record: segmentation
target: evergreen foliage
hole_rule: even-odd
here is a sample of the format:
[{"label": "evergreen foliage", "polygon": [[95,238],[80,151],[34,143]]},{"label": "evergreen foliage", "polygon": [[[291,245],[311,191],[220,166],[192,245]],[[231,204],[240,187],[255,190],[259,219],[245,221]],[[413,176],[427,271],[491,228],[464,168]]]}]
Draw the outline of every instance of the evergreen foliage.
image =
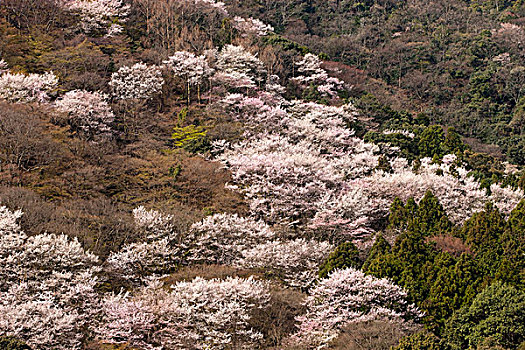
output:
[{"label": "evergreen foliage", "polygon": [[359,251],[353,243],[349,242],[345,242],[340,245],[331,253],[327,259],[321,266],[319,270],[319,278],[324,278],[328,276],[332,271],[345,268],[350,267],[358,268],[360,264]]},{"label": "evergreen foliage", "polygon": [[453,350],[459,349],[478,348],[483,345],[500,346],[505,349],[516,349],[525,339],[525,297],[525,293],[507,284],[500,282],[495,282],[476,296],[470,305],[467,305],[456,312],[447,325],[445,335]]}]

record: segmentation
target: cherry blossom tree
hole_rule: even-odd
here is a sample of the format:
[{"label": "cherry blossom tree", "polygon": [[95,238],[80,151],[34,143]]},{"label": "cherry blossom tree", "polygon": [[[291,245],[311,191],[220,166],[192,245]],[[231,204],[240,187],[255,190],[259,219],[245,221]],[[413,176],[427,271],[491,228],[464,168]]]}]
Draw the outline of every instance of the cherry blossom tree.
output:
[{"label": "cherry blossom tree", "polygon": [[136,227],[144,231],[148,234],[147,239],[157,239],[162,238],[170,234],[174,231],[173,219],[173,215],[167,215],[155,210],[148,210],[143,206],[139,206],[133,210],[133,215]]},{"label": "cherry blossom tree", "polygon": [[315,348],[319,349],[327,346],[329,341],[335,338],[338,332],[346,325],[352,323],[365,322],[375,320],[384,320],[403,324],[417,322],[423,315],[414,305],[407,302],[407,293],[400,287],[395,285],[387,279],[380,279],[367,275],[353,267],[342,270],[337,270],[331,273],[329,277],[320,281],[318,285],[312,289],[305,302],[307,313],[299,317],[299,332],[293,336],[293,342],[301,345],[306,349]]},{"label": "cherry blossom tree", "polygon": [[235,16],[232,21],[233,27],[243,34],[243,36],[253,35],[254,36],[266,36],[271,32],[275,29],[270,25],[268,25],[257,19],[251,18],[244,18],[237,16]]},{"label": "cherry blossom tree", "polygon": [[126,244],[117,252],[111,253],[107,260],[107,264],[111,270],[134,282],[142,282],[146,279],[155,276],[163,275],[171,271],[182,262],[182,256],[186,249],[182,241],[182,237],[176,232],[172,222],[173,218],[171,215],[166,215],[154,210],[148,210],[141,206],[133,210],[136,225],[146,238],[145,241]]},{"label": "cherry blossom tree", "polygon": [[247,135],[247,139],[232,146],[217,157],[233,171],[234,184],[231,188],[241,187],[249,200],[254,213],[272,222],[285,221],[291,222],[315,215],[324,199],[341,190],[345,183],[345,179],[370,173],[377,164],[377,146],[367,144],[353,136],[353,131],[344,125],[355,118],[355,112],[351,106],[331,107],[312,103],[292,102],[285,110],[267,104],[261,99],[241,98],[231,95],[221,102],[229,106],[238,119],[242,120],[250,127],[254,126],[255,132]]},{"label": "cherry blossom tree", "polygon": [[223,280],[218,279],[206,280],[197,276],[193,281],[177,283],[171,286],[171,292],[166,290],[158,280],[154,280],[132,296],[128,293],[108,296],[103,303],[104,319],[97,330],[100,338],[109,343],[123,343],[145,349],[225,349],[229,348],[244,349],[254,349],[262,338],[262,334],[252,329],[249,324],[251,310],[265,307],[269,300],[268,284],[251,278],[246,279],[229,277]]},{"label": "cherry blossom tree", "polygon": [[58,110],[68,114],[70,124],[73,130],[79,131],[85,135],[90,139],[95,139],[101,136],[111,136],[111,126],[115,117],[107,101],[108,96],[98,92],[90,92],[82,90],[74,90],[65,94],[62,99],[58,100],[55,104]]},{"label": "cherry blossom tree", "polygon": [[313,85],[320,94],[324,96],[337,97],[337,93],[344,88],[344,82],[334,77],[330,77],[324,68],[321,67],[322,62],[318,56],[309,53],[304,56],[303,60],[297,62],[298,71],[302,74],[292,79],[305,88]]},{"label": "cherry blossom tree", "polygon": [[51,72],[49,72],[42,74],[28,74],[28,75],[20,73],[13,74],[9,72],[5,72],[0,77],[0,98],[12,102],[46,102],[49,98],[49,93],[56,89],[58,82],[58,77]]},{"label": "cherry blossom tree", "polygon": [[263,63],[254,55],[241,46],[227,45],[217,54],[216,65],[216,72],[213,78],[216,81],[227,86],[234,88],[251,88],[256,86],[256,84],[262,82],[266,72]]},{"label": "cherry blossom tree", "polygon": [[149,66],[143,63],[138,63],[130,67],[128,66],[121,67],[117,72],[113,73],[109,84],[113,90],[113,95],[120,99],[148,99],[161,92],[164,81],[160,67],[154,66]]},{"label": "cherry blossom tree", "polygon": [[487,202],[492,201],[503,212],[508,215],[524,196],[523,191],[504,188],[495,183],[491,188],[492,193],[489,197],[475,179],[469,176],[466,169],[455,166],[455,155],[446,155],[441,164],[432,163],[428,157],[421,160],[421,166],[417,172],[412,171],[405,160],[399,158],[391,162],[394,171],[391,173],[376,171],[369,176],[353,179],[348,182],[345,190],[323,203],[312,224],[317,227],[322,226],[326,228],[332,226],[347,225],[344,231],[360,222],[360,227],[372,225],[374,221],[386,217],[391,203],[397,197],[404,201],[409,198],[413,198],[419,201],[429,189],[438,198],[452,222],[459,224],[471,217],[474,213],[482,210]]},{"label": "cherry blossom tree", "polygon": [[202,7],[209,8],[213,9],[226,16],[228,13],[225,3],[220,1],[212,0],[186,0],[184,1],[191,2],[198,8]]},{"label": "cherry blossom tree", "polygon": [[65,235],[44,234],[28,237],[20,228],[17,221],[22,214],[20,211],[12,212],[0,206],[0,333],[16,337],[25,341],[36,350],[53,349],[63,350],[70,349],[79,349],[91,319],[98,309],[98,297],[94,288],[97,282],[96,274],[100,271],[97,256],[84,250],[76,239],[71,240]]},{"label": "cherry blossom tree", "polygon": [[259,244],[266,242],[275,236],[274,232],[264,222],[238,216],[237,214],[229,214],[223,213],[207,217],[203,221],[193,224],[187,239],[190,249],[189,260],[197,262],[219,264],[232,264],[241,257],[241,252],[245,249],[249,249]]},{"label": "cherry blossom tree", "polygon": [[80,18],[80,28],[86,33],[104,32],[109,36],[120,33],[123,29],[119,23],[124,22],[126,17],[129,13],[130,5],[125,3],[123,0],[64,0],[64,7],[71,12],[77,13]]},{"label": "cherry blossom tree", "polygon": [[245,136],[246,138],[267,130],[276,130],[280,128],[286,116],[286,110],[281,107],[281,101],[259,91],[258,96],[252,97],[237,93],[235,94],[229,94],[219,101],[218,100],[217,106],[234,118],[237,121],[242,122],[245,129]]},{"label": "cherry blossom tree", "polygon": [[206,58],[204,55],[198,56],[186,51],[177,51],[165,61],[163,63],[173,71],[175,76],[183,79],[186,82],[188,105],[190,104],[190,86],[197,86],[199,103],[200,101],[200,88],[205,79],[211,75],[214,71],[209,66]]},{"label": "cherry blossom tree", "polygon": [[0,74],[2,74],[8,71],[8,66],[7,62],[3,59],[0,59]]},{"label": "cherry blossom tree", "polygon": [[288,285],[292,287],[303,288],[309,287],[316,280],[319,268],[322,263],[334,249],[334,246],[326,242],[318,242],[314,240],[296,239],[297,240],[283,241],[278,240],[260,244],[252,248],[246,249],[241,252],[242,258],[237,263],[238,266],[246,268],[263,268],[267,271],[271,271],[279,277]]}]

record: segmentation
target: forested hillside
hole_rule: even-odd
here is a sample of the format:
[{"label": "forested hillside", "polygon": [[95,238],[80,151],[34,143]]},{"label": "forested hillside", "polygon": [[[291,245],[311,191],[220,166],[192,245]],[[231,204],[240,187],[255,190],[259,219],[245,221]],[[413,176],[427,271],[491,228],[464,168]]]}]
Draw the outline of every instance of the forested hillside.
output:
[{"label": "forested hillside", "polygon": [[525,100],[523,52],[525,4],[520,1],[366,1],[66,0],[0,0],[0,350],[332,349],[525,350]]}]

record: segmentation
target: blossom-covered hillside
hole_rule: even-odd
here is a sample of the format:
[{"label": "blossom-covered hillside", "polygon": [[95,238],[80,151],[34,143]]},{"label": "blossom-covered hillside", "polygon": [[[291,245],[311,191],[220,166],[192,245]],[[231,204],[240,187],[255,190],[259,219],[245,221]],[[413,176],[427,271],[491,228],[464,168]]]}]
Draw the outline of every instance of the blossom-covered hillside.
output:
[{"label": "blossom-covered hillside", "polygon": [[522,349],[525,345],[525,172],[518,166],[472,150],[453,127],[432,123],[426,117],[382,109],[386,123],[379,123],[355,92],[356,77],[334,68],[338,64],[283,36],[276,40],[275,28],[252,16],[244,16],[235,2],[208,0],[40,0],[6,0],[0,3],[0,330],[0,349],[16,350],[321,349]]}]

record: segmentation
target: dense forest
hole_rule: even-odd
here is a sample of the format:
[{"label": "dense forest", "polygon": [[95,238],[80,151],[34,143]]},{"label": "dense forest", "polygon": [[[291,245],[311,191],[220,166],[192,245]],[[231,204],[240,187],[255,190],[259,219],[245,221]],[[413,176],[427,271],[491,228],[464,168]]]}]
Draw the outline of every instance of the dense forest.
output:
[{"label": "dense forest", "polygon": [[520,0],[409,0],[305,0],[0,0],[0,350],[332,349],[407,350],[525,350],[525,48],[525,4]]}]

